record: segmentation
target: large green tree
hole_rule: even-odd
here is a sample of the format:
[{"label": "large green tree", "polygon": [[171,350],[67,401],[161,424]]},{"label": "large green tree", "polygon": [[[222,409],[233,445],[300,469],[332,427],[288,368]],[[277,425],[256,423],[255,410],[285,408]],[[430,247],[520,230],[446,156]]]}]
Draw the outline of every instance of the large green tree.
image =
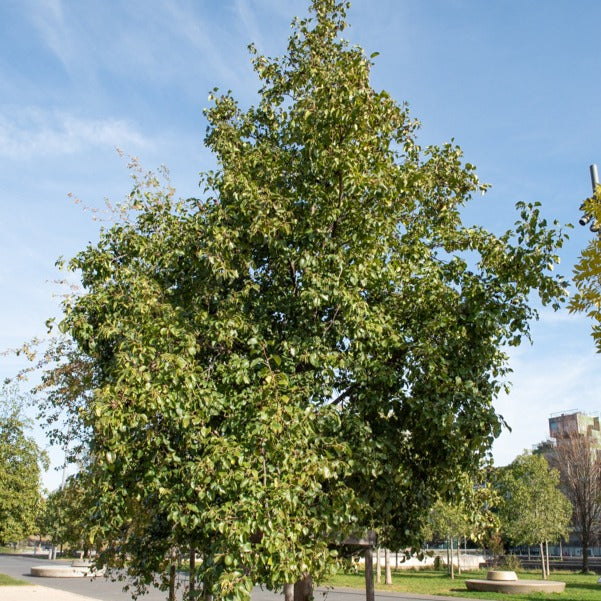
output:
[{"label": "large green tree", "polygon": [[37,519],[42,506],[41,487],[41,469],[46,465],[47,459],[44,451],[40,449],[34,439],[28,432],[29,421],[23,415],[18,395],[15,389],[4,387],[0,392],[0,543],[5,544],[19,542],[31,535],[37,533]]},{"label": "large green tree", "polygon": [[461,209],[473,194],[485,190],[453,144],[423,149],[416,143],[417,122],[385,92],[372,89],[369,80],[371,58],[341,39],[347,5],[333,0],[313,0],[310,17],[295,21],[286,55],[273,59],[253,54],[253,64],[261,82],[259,104],[243,111],[231,95],[213,91],[205,144],[216,154],[218,169],[204,176],[205,197],[180,201],[151,174],[138,173],[122,218],[68,263],[82,277],[83,293],[66,304],[62,329],[76,343],[76,364],[84,363],[92,391],[69,400],[51,394],[51,403],[65,404],[90,446],[97,506],[92,534],[110,542],[102,557],[116,564],[122,559],[143,588],[181,549],[197,550],[204,558],[197,571],[206,589],[218,597],[246,597],[255,581],[274,589],[310,573],[319,578],[333,562],[332,543],[376,525],[391,547],[415,541],[430,506],[459,470],[468,472],[478,466],[503,425],[492,404],[508,373],[505,346],[519,344],[536,314],[529,297],[536,290],[545,305],[563,297],[563,281],[550,273],[563,237],[541,218],[538,207],[521,205],[515,229],[499,236],[461,221]]}]

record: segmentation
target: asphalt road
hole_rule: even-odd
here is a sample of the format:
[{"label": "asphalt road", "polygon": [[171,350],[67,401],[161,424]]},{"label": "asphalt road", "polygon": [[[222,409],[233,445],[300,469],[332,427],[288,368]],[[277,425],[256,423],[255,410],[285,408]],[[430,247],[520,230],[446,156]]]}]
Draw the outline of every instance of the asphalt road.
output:
[{"label": "asphalt road", "polygon": [[[30,571],[31,567],[42,565],[65,565],[64,562],[49,561],[48,559],[6,555],[0,554],[0,572],[27,582],[33,585],[39,585],[66,591],[105,601],[132,601],[131,593],[127,593],[122,590],[124,583],[112,582],[104,577],[88,578],[50,578],[31,576]],[[149,601],[165,601],[167,593],[155,589],[151,591],[141,599]]]},{"label": "asphalt road", "polygon": [[[32,566],[57,564],[62,566],[65,562],[53,562],[43,558],[35,558],[0,554],[0,572],[27,582],[31,584],[67,591],[103,601],[132,601],[131,593],[122,591],[124,583],[111,581],[101,576],[92,579],[88,578],[48,578],[31,576],[30,571]],[[314,595],[316,601],[364,601],[365,597],[364,591],[348,589],[333,589],[317,588]],[[418,601],[433,600],[440,601],[447,599],[454,601],[463,601],[459,598],[439,597],[420,595],[396,593],[384,593],[376,592],[376,601]],[[269,592],[258,587],[253,590],[251,601],[283,601],[283,595]],[[140,599],[144,601],[165,601],[168,594],[157,589],[152,589]]]}]

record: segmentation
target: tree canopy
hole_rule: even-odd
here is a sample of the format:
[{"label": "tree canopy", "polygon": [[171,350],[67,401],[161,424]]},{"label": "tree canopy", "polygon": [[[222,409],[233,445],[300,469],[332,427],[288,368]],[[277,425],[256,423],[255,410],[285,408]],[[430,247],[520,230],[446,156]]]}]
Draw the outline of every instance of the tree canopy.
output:
[{"label": "tree canopy", "polygon": [[134,185],[121,218],[67,264],[82,277],[83,293],[66,303],[62,331],[73,340],[93,391],[74,386],[78,400],[53,395],[49,402],[67,409],[90,447],[97,506],[92,534],[110,542],[102,557],[116,563],[123,557],[142,586],[165,567],[174,549],[194,548],[205,557],[198,570],[206,588],[218,597],[246,597],[255,581],[274,589],[310,573],[320,578],[333,562],[332,544],[350,534],[377,525],[389,545],[413,543],[430,506],[457,472],[477,469],[503,424],[492,402],[507,380],[506,346],[519,344],[536,314],[529,296],[536,290],[543,304],[556,303],[564,295],[563,280],[550,272],[564,237],[545,222],[537,205],[520,205],[515,228],[500,235],[461,222],[461,208],[484,187],[455,144],[421,148],[416,141],[418,123],[384,91],[373,90],[369,80],[372,58],[342,39],[347,3],[313,0],[308,18],[295,20],[286,55],[268,59],[251,49],[253,66],[261,82],[259,104],[243,111],[230,93],[212,92],[205,142],[217,157],[218,169],[203,175],[204,197],[181,200],[154,175],[134,170]]}]

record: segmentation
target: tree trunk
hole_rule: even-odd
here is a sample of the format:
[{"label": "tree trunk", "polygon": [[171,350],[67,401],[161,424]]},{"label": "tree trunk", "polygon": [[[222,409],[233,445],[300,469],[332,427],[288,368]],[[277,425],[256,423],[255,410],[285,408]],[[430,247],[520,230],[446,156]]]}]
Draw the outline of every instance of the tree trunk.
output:
[{"label": "tree trunk", "polygon": [[450,547],[450,539],[447,539],[447,547],[446,551],[447,559],[447,571],[450,576],[451,573],[451,566]]},{"label": "tree trunk", "polygon": [[385,584],[387,585],[391,585],[392,583],[391,569],[390,562],[390,554],[388,549],[386,548],[384,552],[385,554]]},{"label": "tree trunk", "polygon": [[546,568],[547,576],[551,575],[550,574],[550,567],[549,552],[548,541],[545,541],[546,562]]},{"label": "tree trunk", "polygon": [[457,571],[458,575],[461,575],[461,571],[460,552],[461,550],[460,539],[458,539],[457,544],[457,550],[456,554],[457,560]]},{"label": "tree trunk", "polygon": [[288,584],[284,584],[283,590],[284,594],[284,601],[294,601],[294,584],[290,583],[286,583]]},{"label": "tree trunk", "polygon": [[545,580],[547,579],[546,571],[546,567],[544,549],[544,545],[541,541],[539,545],[540,550],[541,562],[542,575],[542,579]]},{"label": "tree trunk", "polygon": [[589,569],[589,544],[590,546],[588,533],[583,531],[582,536],[582,572],[587,573]]},{"label": "tree trunk", "polygon": [[169,590],[168,601],[176,601],[175,593],[176,575],[176,567],[174,557],[172,560],[170,567],[169,582]]},{"label": "tree trunk", "polygon": [[381,582],[381,573],[380,554],[380,546],[376,547],[376,581],[379,585]]},{"label": "tree trunk", "polygon": [[205,570],[208,559],[207,555],[204,553],[202,558],[203,564],[203,579],[202,583],[203,599],[205,601],[213,601],[212,588],[212,583],[210,579]]},{"label": "tree trunk", "polygon": [[373,550],[371,546],[367,546],[365,550],[364,558],[365,560],[365,574],[366,596],[366,601],[375,601],[374,579],[373,568]]},{"label": "tree trunk", "polygon": [[312,579],[310,574],[305,574],[303,578],[294,584],[294,601],[312,601],[313,597],[313,586]]},{"label": "tree trunk", "polygon": [[196,600],[196,567],[195,565],[196,551],[193,545],[190,549],[189,566],[189,596],[190,600]]},{"label": "tree trunk", "polygon": [[450,571],[451,579],[454,579],[455,577],[454,563],[453,552],[454,552],[453,539],[451,536],[449,540],[450,542],[450,551],[449,555],[450,559]]}]

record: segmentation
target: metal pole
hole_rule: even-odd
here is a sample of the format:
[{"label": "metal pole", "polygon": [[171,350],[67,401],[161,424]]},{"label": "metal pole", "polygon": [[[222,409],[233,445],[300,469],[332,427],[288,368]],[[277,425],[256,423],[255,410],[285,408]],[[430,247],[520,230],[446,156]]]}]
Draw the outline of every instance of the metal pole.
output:
[{"label": "metal pole", "polygon": [[365,574],[366,596],[366,601],[374,601],[375,599],[374,581],[373,568],[373,549],[371,545],[368,545],[365,549],[365,555],[364,553],[365,563]]},{"label": "metal pole", "polygon": [[590,169],[591,182],[593,194],[594,194],[596,190],[596,186],[599,185],[599,180],[597,166],[596,164],[592,164],[589,169]]},{"label": "metal pole", "polygon": [[[580,210],[584,211],[587,204],[595,201],[595,196],[597,187],[599,184],[599,177],[596,163],[589,166],[592,190],[592,197],[585,199],[580,206]],[[593,218],[592,213],[585,213],[579,220],[579,224],[583,226],[587,225]],[[601,228],[600,224],[595,219],[589,229],[594,232],[598,232]]]}]

